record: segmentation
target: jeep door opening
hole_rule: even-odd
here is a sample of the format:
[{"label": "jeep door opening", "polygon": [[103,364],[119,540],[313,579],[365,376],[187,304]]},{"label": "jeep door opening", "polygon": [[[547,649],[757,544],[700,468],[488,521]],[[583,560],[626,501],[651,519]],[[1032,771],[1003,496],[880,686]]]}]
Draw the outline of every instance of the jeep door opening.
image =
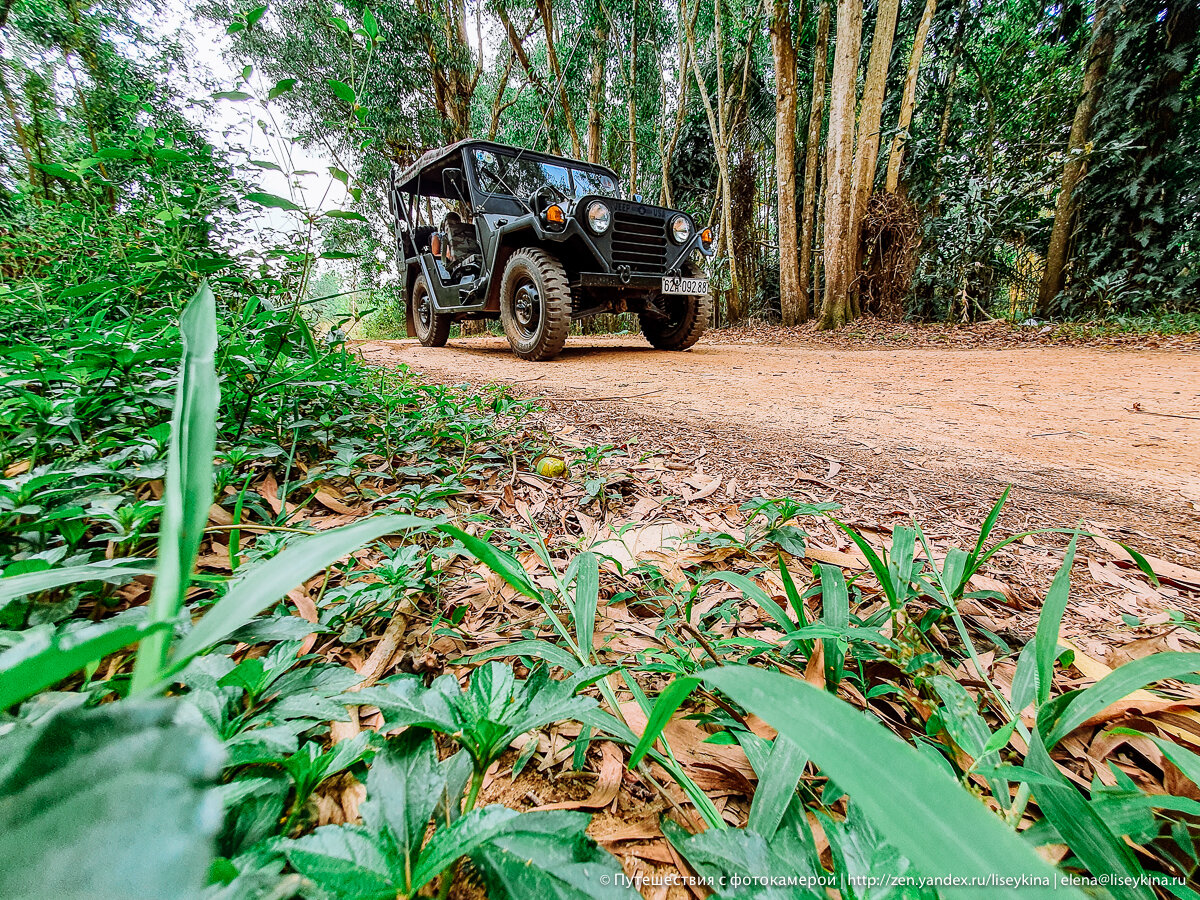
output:
[{"label": "jeep door opening", "polygon": [[404,172],[391,171],[388,201],[396,228],[397,253],[404,279],[407,332],[426,346],[444,346],[453,322],[500,319],[514,354],[527,360],[550,360],[562,350],[572,321],[601,313],[635,312],[643,333],[652,345],[663,350],[685,350],[697,341],[710,321],[711,301],[702,263],[714,252],[712,229],[699,229],[687,213],[621,198],[616,173],[605,167],[480,140],[466,140],[428,152]]}]

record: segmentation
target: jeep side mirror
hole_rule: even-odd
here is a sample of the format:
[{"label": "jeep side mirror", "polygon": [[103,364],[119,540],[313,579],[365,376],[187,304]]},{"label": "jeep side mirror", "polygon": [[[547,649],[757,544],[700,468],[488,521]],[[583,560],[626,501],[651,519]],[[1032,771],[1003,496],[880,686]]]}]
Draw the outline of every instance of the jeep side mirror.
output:
[{"label": "jeep side mirror", "polygon": [[462,168],[445,168],[442,173],[443,191],[448,197],[458,199],[465,203],[467,202],[467,188]]}]

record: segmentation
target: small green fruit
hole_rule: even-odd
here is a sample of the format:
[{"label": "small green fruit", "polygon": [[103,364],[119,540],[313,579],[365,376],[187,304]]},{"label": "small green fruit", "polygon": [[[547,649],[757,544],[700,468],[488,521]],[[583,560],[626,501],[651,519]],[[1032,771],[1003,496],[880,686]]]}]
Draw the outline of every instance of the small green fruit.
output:
[{"label": "small green fruit", "polygon": [[545,456],[538,461],[536,468],[537,473],[543,477],[554,478],[560,477],[566,473],[567,468],[565,463],[562,459],[551,456]]}]

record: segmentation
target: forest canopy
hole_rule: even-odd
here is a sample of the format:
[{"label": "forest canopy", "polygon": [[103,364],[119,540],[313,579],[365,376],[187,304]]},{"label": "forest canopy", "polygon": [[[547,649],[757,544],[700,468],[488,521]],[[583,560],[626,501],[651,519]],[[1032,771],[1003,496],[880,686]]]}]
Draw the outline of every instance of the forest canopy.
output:
[{"label": "forest canopy", "polygon": [[[136,161],[187,152],[186,167],[246,175],[244,188],[202,188],[173,170],[177,207],[203,214],[254,197],[255,152],[219,129],[239,116],[294,147],[351,190],[353,217],[320,222],[341,283],[372,292],[384,308],[394,304],[394,266],[383,194],[389,167],[408,164],[427,149],[471,135],[602,163],[618,171],[627,193],[686,210],[718,232],[719,322],[759,318],[793,324],[817,315],[829,327],[862,312],[894,319],[1096,318],[1195,312],[1200,275],[1200,9],[1185,0],[1111,2],[780,0],[572,0],[355,3],[279,0],[260,6],[205,0],[190,9],[200,31],[171,30],[148,4],[4,1],[0,201],[15,223],[82,201],[122,210],[155,181]],[[197,56],[189,47],[220,35],[223,72],[244,74],[205,96],[193,96],[211,49]],[[270,163],[293,178],[302,161]]]}]

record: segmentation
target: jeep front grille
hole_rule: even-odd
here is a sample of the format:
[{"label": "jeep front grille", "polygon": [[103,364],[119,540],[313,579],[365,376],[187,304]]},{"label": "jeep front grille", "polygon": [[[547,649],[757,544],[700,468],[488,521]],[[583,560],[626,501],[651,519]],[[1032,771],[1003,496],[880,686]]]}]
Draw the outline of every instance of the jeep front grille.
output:
[{"label": "jeep front grille", "polygon": [[665,271],[667,250],[666,222],[660,217],[644,215],[619,209],[615,211],[612,238],[612,254],[614,267],[629,266],[631,272],[657,274]]}]

